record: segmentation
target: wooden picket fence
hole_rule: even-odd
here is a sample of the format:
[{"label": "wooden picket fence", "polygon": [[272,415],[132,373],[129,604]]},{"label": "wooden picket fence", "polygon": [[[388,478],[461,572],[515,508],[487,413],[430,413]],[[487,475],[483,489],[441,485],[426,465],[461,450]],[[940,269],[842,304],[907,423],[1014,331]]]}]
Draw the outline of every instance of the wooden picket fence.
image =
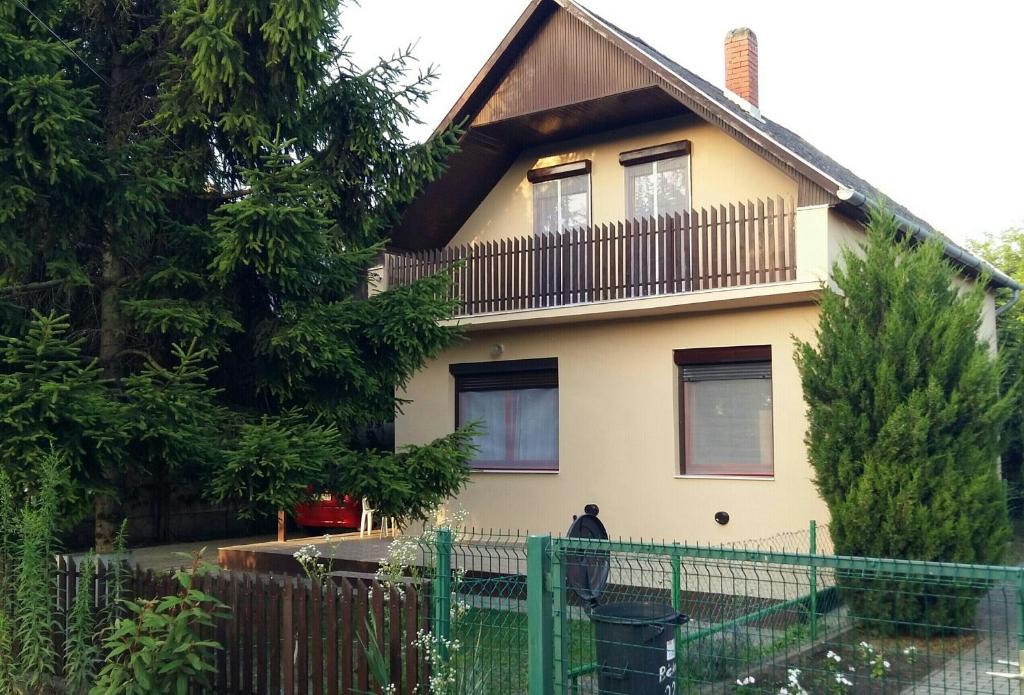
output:
[{"label": "wooden picket fence", "polygon": [[572,229],[566,231],[406,253],[387,253],[384,258],[384,276],[387,287],[402,286],[450,268],[453,273],[452,297],[459,301],[458,315],[472,315],[762,284],[794,280],[796,276],[794,206],[780,197],[689,211],[681,214]]},{"label": "wooden picket fence", "polygon": [[[216,672],[211,693],[334,695],[341,693],[383,693],[382,685],[374,681],[367,664],[367,647],[372,639],[386,660],[398,693],[412,695],[429,676],[428,664],[414,644],[418,631],[429,630],[430,593],[426,584],[406,584],[402,590],[387,589],[374,580],[355,577],[334,577],[325,587],[306,578],[221,571],[198,579],[195,587],[219,599],[230,608],[230,618],[221,619],[202,637],[218,641],[224,648],[216,653]],[[67,621],[79,586],[80,571],[71,557],[58,557],[54,639],[58,654],[62,654]],[[179,587],[172,574],[126,567],[126,598],[147,599],[178,593]],[[108,610],[114,596],[113,566],[100,561],[94,580],[94,608],[98,615]],[[57,672],[62,673],[62,663],[57,663]]]}]

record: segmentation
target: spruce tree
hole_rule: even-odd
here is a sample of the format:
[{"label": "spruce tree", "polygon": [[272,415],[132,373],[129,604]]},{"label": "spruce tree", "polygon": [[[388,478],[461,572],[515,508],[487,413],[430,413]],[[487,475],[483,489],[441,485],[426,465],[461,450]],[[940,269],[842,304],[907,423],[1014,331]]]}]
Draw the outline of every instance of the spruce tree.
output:
[{"label": "spruce tree", "polygon": [[[878,212],[867,223],[867,243],[861,248],[847,249],[833,271],[835,287],[824,290],[815,342],[798,344],[797,353],[810,425],[806,441],[818,488],[831,513],[830,531],[837,554],[970,563],[997,563],[1002,559],[1008,537],[1006,506],[998,472],[999,433],[1007,414],[1008,398],[999,392],[1001,369],[978,334],[986,278],[965,282],[945,259],[940,242],[917,244],[901,236],[891,213]],[[853,612],[861,617],[906,623],[959,626],[971,624],[976,594],[937,587],[892,585],[840,576]]]},{"label": "spruce tree", "polygon": [[[451,315],[446,275],[366,298],[366,279],[403,207],[440,172],[457,139],[454,130],[420,145],[402,136],[436,73],[431,69],[415,73],[408,50],[361,70],[347,56],[337,0],[274,3],[243,0],[141,0],[114,2],[13,1],[0,4],[0,251],[0,332],[12,340],[29,340],[34,316],[67,316],[67,335],[108,401],[121,408],[102,439],[86,428],[68,437],[111,452],[90,457],[77,483],[94,505],[98,551],[112,547],[117,492],[138,481],[206,480],[205,488],[231,498],[245,488],[245,498],[287,508],[297,488],[345,479],[335,468],[361,465],[353,446],[361,430],[393,419],[397,391],[425,361],[451,343],[455,334],[438,323]],[[452,494],[465,482],[465,438],[453,458],[450,438],[415,453],[432,474],[398,481],[426,499]],[[334,433],[304,463],[303,482],[293,478],[291,460],[253,457],[253,443],[317,430]],[[29,367],[7,363],[8,386],[15,388]],[[25,462],[0,452],[0,465],[15,469]],[[271,465],[281,469],[268,478],[244,474]],[[412,477],[404,467],[374,465],[379,470]]]}]

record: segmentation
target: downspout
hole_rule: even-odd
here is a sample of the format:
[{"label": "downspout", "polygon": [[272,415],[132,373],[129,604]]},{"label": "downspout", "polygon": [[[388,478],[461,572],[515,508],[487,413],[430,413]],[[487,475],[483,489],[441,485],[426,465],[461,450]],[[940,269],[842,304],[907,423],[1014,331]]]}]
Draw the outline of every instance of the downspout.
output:
[{"label": "downspout", "polygon": [[[1011,299],[996,309],[995,314],[997,318],[1004,314],[1020,300],[1022,285],[1002,272],[964,249],[955,245],[938,235],[933,231],[916,223],[897,213],[893,213],[896,222],[901,229],[916,239],[922,242],[937,238],[943,245],[945,254],[959,264],[980,274],[987,274],[993,283],[1012,290]],[[876,208],[876,203],[868,199],[861,193],[853,189],[839,189],[836,194],[840,200],[854,207],[866,210]]]},{"label": "downspout", "polygon": [[1011,298],[995,310],[995,315],[997,319],[1005,313],[1019,301],[1021,293],[1021,290],[1018,286],[1017,288],[1013,288]]}]

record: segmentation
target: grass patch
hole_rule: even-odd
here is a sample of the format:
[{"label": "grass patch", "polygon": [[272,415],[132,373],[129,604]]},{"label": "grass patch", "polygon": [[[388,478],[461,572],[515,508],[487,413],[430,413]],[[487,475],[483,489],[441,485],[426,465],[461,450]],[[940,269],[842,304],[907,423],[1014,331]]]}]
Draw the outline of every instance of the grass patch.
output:
[{"label": "grass patch", "polygon": [[[461,642],[464,652],[457,657],[459,668],[471,669],[484,674],[483,681],[489,685],[483,695],[502,695],[526,693],[528,681],[528,622],[526,613],[521,611],[471,607],[457,622],[453,637]],[[593,628],[588,620],[570,619],[568,623],[571,667],[592,662],[594,658]]]}]

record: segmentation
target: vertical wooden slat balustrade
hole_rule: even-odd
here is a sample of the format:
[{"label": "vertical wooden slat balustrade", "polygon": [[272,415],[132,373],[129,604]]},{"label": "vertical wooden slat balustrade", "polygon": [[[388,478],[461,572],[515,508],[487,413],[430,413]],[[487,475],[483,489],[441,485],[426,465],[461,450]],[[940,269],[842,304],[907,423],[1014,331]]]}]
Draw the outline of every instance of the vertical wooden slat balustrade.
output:
[{"label": "vertical wooden slat balustrade", "polygon": [[795,218],[793,204],[780,197],[688,210],[677,214],[569,229],[561,233],[549,233],[452,246],[444,249],[386,254],[383,267],[386,287],[404,286],[438,272],[452,272],[451,297],[458,300],[457,315],[464,316],[544,308],[790,281],[796,279]]}]

